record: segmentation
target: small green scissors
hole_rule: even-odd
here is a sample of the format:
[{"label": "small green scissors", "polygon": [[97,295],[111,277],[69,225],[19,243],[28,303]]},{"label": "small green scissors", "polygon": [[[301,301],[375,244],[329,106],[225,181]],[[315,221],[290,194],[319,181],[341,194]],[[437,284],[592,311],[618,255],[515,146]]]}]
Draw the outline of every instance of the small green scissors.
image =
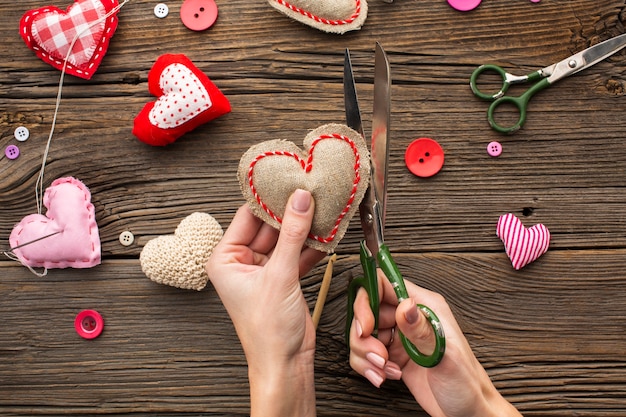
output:
[{"label": "small green scissors", "polygon": [[[360,205],[361,224],[366,238],[360,244],[360,260],[365,276],[352,280],[348,289],[348,311],[346,329],[346,340],[349,347],[349,334],[354,315],[353,306],[358,289],[363,286],[368,293],[370,306],[375,318],[374,336],[377,336],[379,308],[379,302],[377,268],[377,263],[392,285],[399,302],[409,298],[403,278],[397,267],[383,238],[386,195],[386,186],[388,150],[388,132],[390,116],[390,95],[391,85],[389,64],[385,52],[377,42],[375,56],[374,105],[372,126],[371,161],[371,172],[370,185]],[[433,367],[442,360],[445,349],[445,337],[441,322],[432,310],[424,305],[418,304],[418,308],[428,320],[435,333],[435,348],[433,354],[423,355],[403,334],[399,333],[402,343],[410,358],[416,363],[425,367]],[[347,125],[364,136],[349,51],[346,49],[344,67],[344,93]]]},{"label": "small green scissors", "polygon": [[[516,76],[507,72],[500,66],[487,64],[479,67],[473,71],[470,80],[470,87],[475,96],[492,102],[488,109],[487,116],[490,126],[498,132],[508,134],[514,133],[521,128],[525,122],[527,109],[529,101],[533,95],[561,79],[574,74],[603,60],[614,54],[626,46],[626,34],[622,34],[586,49],[559,62],[524,76]],[[502,88],[494,94],[487,94],[482,92],[477,85],[477,81],[480,75],[488,71],[497,73],[502,79]],[[515,124],[508,126],[502,126],[495,121],[494,116],[496,108],[505,103],[511,104],[519,110],[519,118]],[[504,96],[509,87],[514,84],[532,82],[538,81],[518,97]]]}]

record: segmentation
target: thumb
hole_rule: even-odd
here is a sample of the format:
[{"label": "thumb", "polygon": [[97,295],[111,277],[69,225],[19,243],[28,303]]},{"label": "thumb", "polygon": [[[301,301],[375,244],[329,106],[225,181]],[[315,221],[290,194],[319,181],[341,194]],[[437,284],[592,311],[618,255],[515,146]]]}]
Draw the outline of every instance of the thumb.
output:
[{"label": "thumb", "polygon": [[281,275],[287,272],[294,273],[297,278],[299,277],[299,263],[300,255],[306,239],[310,231],[314,212],[314,202],[310,192],[303,190],[297,189],[289,198],[282,221],[278,239],[270,261],[273,265],[281,271]]},{"label": "thumb", "polygon": [[425,355],[429,355],[433,353],[435,349],[436,342],[434,330],[431,326],[429,321],[419,309],[415,301],[410,298],[401,302],[396,310],[396,321],[399,329],[415,346],[419,351]]}]

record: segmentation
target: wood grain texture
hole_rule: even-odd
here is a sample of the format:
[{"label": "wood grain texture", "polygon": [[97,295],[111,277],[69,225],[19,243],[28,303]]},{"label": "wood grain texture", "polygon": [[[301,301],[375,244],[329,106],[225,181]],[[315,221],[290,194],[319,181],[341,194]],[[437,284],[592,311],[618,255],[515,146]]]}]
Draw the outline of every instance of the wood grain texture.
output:
[{"label": "wood grain texture", "polygon": [[[440,0],[396,0],[393,4],[370,0],[368,20],[362,30],[340,36],[321,33],[282,16],[264,2],[218,1],[219,21],[208,31],[195,33],[185,28],[177,15],[181,2],[169,2],[170,15],[160,21],[152,13],[156,1],[132,0],[119,13],[119,26],[97,74],[89,81],[67,76],[45,175],[45,186],[61,176],[76,176],[91,189],[102,243],[103,264],[90,270],[53,270],[43,279],[7,258],[0,262],[0,416],[66,415],[229,416],[249,414],[246,362],[230,321],[211,285],[201,292],[190,292],[154,284],[141,273],[138,256],[148,239],[172,233],[179,221],[196,210],[211,213],[225,228],[243,200],[236,177],[238,159],[253,143],[282,137],[300,144],[308,131],[326,123],[344,121],[342,71],[344,48],[350,48],[366,131],[371,127],[374,41],[380,41],[389,55],[392,73],[392,134],[386,238],[405,277],[445,295],[477,355],[502,393],[527,416],[622,416],[626,414],[626,170],[625,122],[626,52],[621,52],[541,93],[532,99],[526,125],[516,135],[504,137],[490,130],[486,120],[487,104],[475,98],[467,85],[472,70],[482,63],[496,63],[519,75],[535,70],[625,31],[625,0],[485,1],[473,12],[459,13]],[[18,35],[18,21],[24,12],[48,3],[26,0],[18,2],[0,1],[0,148],[16,143],[12,133],[17,126],[28,126],[32,137],[19,145],[22,155],[13,161],[0,157],[0,249],[6,250],[12,226],[36,209],[34,189],[52,119],[60,73],[37,59]],[[334,277],[319,327],[316,366],[318,415],[326,416],[425,414],[400,383],[387,383],[379,391],[349,369],[343,336],[347,281],[360,273],[358,258],[359,225],[353,222],[339,248]],[[162,53],[185,53],[231,101],[233,112],[202,127],[163,149],[143,145],[130,134],[134,117],[148,100],[147,73]],[[552,232],[551,248],[539,261],[514,272],[494,231],[499,214],[516,213],[527,226],[543,222]],[[404,151],[411,141],[424,135],[440,142],[446,155],[443,171],[428,180],[415,177],[404,166]],[[106,327],[102,337],[84,341],[73,331],[74,316],[87,307],[103,313]],[[312,309],[326,265],[320,264],[301,281]],[[498,159],[487,156],[486,145],[494,139],[503,143],[504,152]],[[135,234],[135,244],[124,248],[117,239],[125,229]]]}]

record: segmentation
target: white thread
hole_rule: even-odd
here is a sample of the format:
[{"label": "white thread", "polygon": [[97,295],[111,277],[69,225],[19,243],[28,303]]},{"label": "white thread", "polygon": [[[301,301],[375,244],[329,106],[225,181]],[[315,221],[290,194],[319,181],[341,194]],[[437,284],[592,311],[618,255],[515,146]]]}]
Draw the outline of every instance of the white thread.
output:
[{"label": "white thread", "polygon": [[[78,39],[83,33],[100,23],[119,11],[129,0],[124,0],[105,15],[90,24],[74,36],[63,62],[53,117],[50,131],[44,152],[41,168],[35,186],[35,194],[38,214],[42,215],[43,197],[43,186],[45,169],[51,143],[54,132],[61,99],[64,78],[69,58]],[[10,259],[17,261],[28,268],[33,274],[39,277],[43,277],[47,274],[48,270],[45,266],[42,273],[37,272],[30,266],[22,262],[13,251],[13,250],[52,236],[61,232],[56,232],[31,241],[10,249],[9,253],[4,251],[4,255]]]},{"label": "white thread", "polygon": [[107,19],[112,15],[118,12],[129,0],[124,0],[123,2],[115,7],[104,16],[98,19],[86,27],[75,35],[70,45],[67,53],[64,59],[60,79],[58,91],[56,99],[55,108],[51,128],[43,156],[42,164],[35,187],[35,192],[38,214],[42,214],[43,184],[45,168],[51,142],[54,133],[58,112],[60,105],[63,83],[69,58],[78,39],[82,34],[96,25]]}]

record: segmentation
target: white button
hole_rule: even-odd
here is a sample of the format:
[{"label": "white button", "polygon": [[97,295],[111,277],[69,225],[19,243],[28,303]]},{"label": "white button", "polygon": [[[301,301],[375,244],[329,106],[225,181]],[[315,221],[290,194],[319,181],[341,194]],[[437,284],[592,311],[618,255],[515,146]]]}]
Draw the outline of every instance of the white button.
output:
[{"label": "white button", "polygon": [[159,18],[164,18],[168,15],[169,11],[169,9],[167,5],[163,3],[160,3],[155,6],[154,11],[155,16]]},{"label": "white button", "polygon": [[22,126],[19,127],[14,130],[14,136],[17,140],[21,142],[26,141],[29,137],[29,131],[26,127]]},{"label": "white button", "polygon": [[125,231],[120,234],[119,239],[120,243],[124,246],[129,246],[133,244],[134,240],[134,236],[131,232],[127,231]]}]

